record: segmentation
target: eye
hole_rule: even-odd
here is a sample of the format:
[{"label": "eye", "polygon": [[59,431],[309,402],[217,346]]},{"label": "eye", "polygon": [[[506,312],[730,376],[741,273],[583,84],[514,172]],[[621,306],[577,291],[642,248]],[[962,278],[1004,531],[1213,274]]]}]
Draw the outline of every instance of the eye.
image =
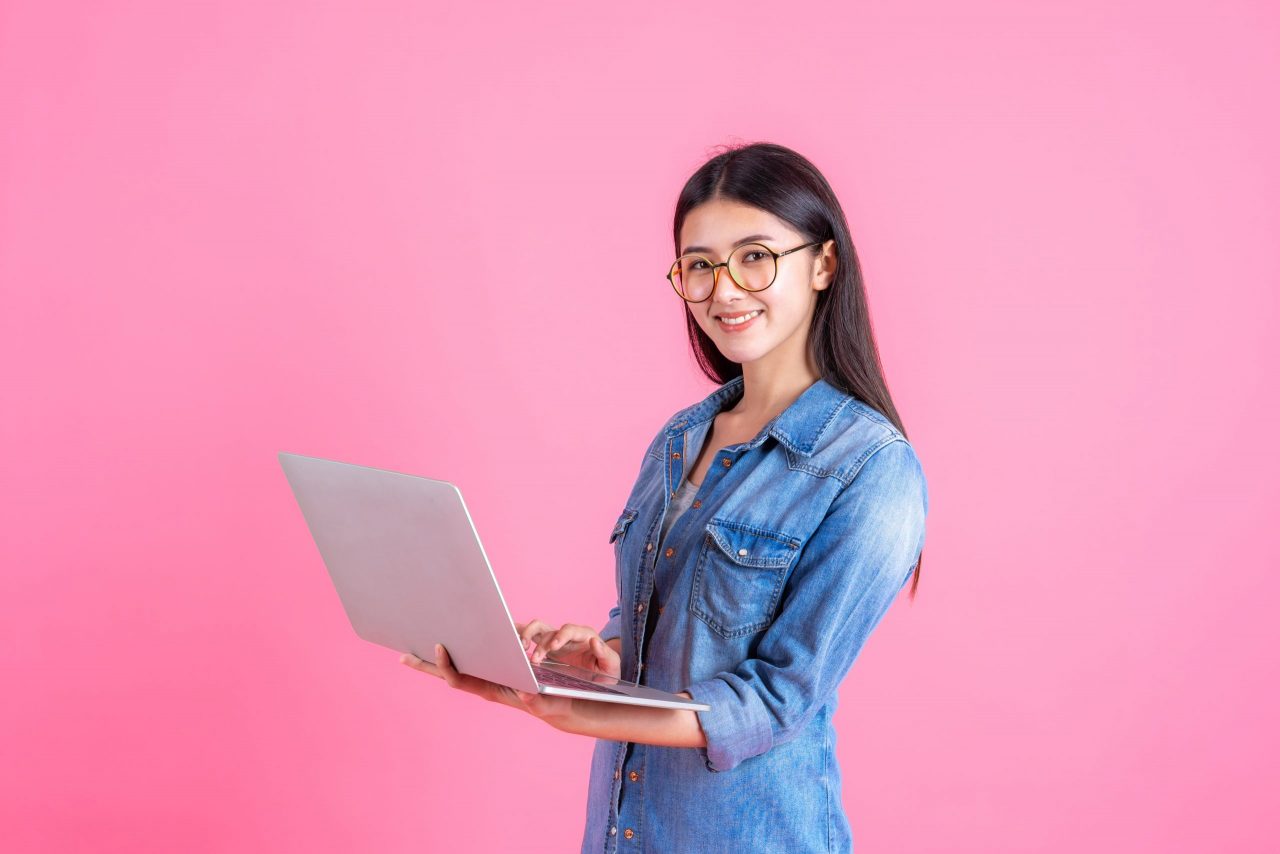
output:
[{"label": "eye", "polygon": [[752,250],[745,253],[744,261],[749,263],[759,261],[767,257],[767,253],[760,250]]},{"label": "eye", "polygon": [[[706,262],[701,259],[695,259],[690,266],[691,269],[704,269],[706,266]],[[700,268],[699,265],[704,265]]]}]

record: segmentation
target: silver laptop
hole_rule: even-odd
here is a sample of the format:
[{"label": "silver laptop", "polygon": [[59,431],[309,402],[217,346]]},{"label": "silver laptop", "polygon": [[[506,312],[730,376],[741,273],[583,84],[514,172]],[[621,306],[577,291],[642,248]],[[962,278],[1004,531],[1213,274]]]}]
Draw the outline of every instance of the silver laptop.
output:
[{"label": "silver laptop", "polygon": [[709,705],[546,658],[536,666],[528,657],[458,487],[444,481],[335,461],[282,452],[277,455],[353,628],[365,640],[433,662],[434,643],[442,643],[459,671],[521,690],[607,702],[709,711]]}]

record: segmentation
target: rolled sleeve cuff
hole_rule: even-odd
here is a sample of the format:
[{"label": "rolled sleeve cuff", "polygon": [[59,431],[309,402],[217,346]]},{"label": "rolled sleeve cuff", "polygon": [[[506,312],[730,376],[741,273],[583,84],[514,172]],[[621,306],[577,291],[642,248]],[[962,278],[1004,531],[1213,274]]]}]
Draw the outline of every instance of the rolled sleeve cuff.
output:
[{"label": "rolled sleeve cuff", "polygon": [[621,623],[620,608],[616,607],[610,611],[609,618],[605,625],[600,629],[599,634],[602,640],[606,641],[615,638],[621,638]]},{"label": "rolled sleeve cuff", "polygon": [[706,748],[697,748],[702,753],[707,769],[713,772],[730,771],[745,759],[767,752],[773,745],[773,733],[768,712],[756,692],[741,679],[729,673],[695,683],[685,689],[695,701],[710,705],[710,710],[696,712],[707,742]]}]

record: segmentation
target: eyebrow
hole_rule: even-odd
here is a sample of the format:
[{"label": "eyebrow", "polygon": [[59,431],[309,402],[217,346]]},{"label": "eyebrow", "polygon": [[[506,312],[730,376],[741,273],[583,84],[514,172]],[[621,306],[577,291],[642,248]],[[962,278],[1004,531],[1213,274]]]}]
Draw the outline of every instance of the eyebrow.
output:
[{"label": "eyebrow", "polygon": [[[744,244],[754,242],[761,240],[773,240],[772,236],[761,234],[756,234],[742,238],[733,244],[734,249]],[[684,248],[680,255],[692,253],[707,253],[712,251],[710,248],[701,246],[690,246]]]}]

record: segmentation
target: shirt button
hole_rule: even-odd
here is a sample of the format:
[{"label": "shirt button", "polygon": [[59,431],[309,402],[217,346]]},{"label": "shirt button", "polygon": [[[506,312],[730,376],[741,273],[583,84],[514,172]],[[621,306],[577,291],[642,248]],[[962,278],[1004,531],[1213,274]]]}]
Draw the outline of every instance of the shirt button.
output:
[{"label": "shirt button", "polygon": [[647,542],[645,548],[646,551],[652,551],[653,547],[653,543],[651,542]]},{"label": "shirt button", "polygon": [[700,500],[696,500],[692,503],[692,507],[696,509],[701,507],[701,503]]},{"label": "shirt button", "polygon": [[658,609],[660,614],[663,613],[664,609],[664,606],[659,606]]},{"label": "shirt button", "polygon": [[617,832],[617,830],[616,826],[611,826],[610,830],[609,832],[611,836],[615,836]]},{"label": "shirt button", "polygon": [[645,606],[644,603],[639,603],[636,608],[637,612],[643,612]]},{"label": "shirt button", "polygon": [[634,782],[638,781],[640,776],[638,772],[634,771],[631,771],[628,776],[631,781]]},{"label": "shirt button", "polygon": [[673,452],[671,456],[672,456],[673,459],[680,459],[680,455],[681,456],[679,452]]},{"label": "shirt button", "polygon": [[749,554],[748,550],[744,548],[740,548],[737,553],[740,556],[745,556]]},{"label": "shirt button", "polygon": [[620,779],[620,774],[621,774],[620,770],[616,769],[615,770],[614,775],[614,779],[616,780]]},{"label": "shirt button", "polygon": [[722,462],[723,466],[727,468],[731,465],[731,460],[728,458],[722,458]]},{"label": "shirt button", "polygon": [[669,558],[674,555],[674,548],[668,547],[665,552],[665,556]]},{"label": "shirt button", "polygon": [[626,828],[624,831],[624,836],[628,839],[634,838],[634,831],[630,828]]}]

